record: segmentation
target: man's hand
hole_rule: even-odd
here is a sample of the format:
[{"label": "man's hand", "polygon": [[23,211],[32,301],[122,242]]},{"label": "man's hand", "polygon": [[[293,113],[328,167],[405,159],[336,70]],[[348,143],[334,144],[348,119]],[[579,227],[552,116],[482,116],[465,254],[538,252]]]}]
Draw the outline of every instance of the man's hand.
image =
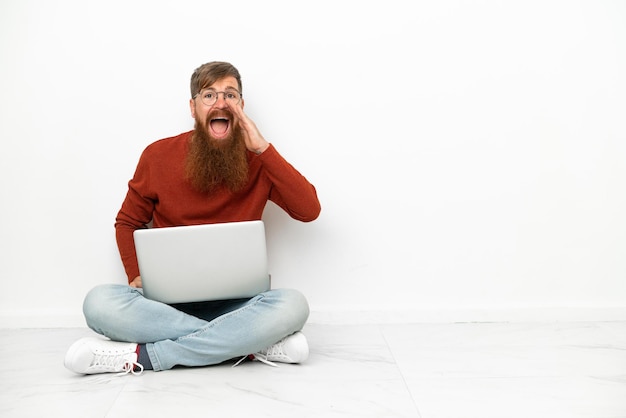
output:
[{"label": "man's hand", "polygon": [[129,285],[132,287],[137,288],[142,288],[141,276],[137,276],[131,281]]},{"label": "man's hand", "polygon": [[269,146],[269,142],[265,140],[253,121],[245,114],[241,105],[232,105],[228,103],[230,109],[237,117],[239,121],[239,126],[241,127],[247,149],[253,153],[260,154],[266,150]]}]

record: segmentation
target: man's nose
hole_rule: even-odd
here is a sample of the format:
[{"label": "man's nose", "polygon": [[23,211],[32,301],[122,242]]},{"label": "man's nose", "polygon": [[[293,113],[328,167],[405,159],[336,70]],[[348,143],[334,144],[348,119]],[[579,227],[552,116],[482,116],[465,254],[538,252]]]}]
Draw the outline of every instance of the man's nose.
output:
[{"label": "man's nose", "polygon": [[228,107],[225,98],[225,93],[224,93],[218,92],[220,93],[216,93],[217,97],[215,104],[214,102],[214,107],[223,108],[224,108]]}]

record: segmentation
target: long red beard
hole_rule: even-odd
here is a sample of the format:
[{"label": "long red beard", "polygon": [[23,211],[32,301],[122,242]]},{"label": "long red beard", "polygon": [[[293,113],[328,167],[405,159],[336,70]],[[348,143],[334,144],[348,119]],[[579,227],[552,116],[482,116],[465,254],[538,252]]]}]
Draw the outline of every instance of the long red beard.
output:
[{"label": "long red beard", "polygon": [[187,157],[185,170],[187,178],[196,189],[202,192],[210,192],[222,185],[226,187],[232,192],[240,191],[248,181],[248,162],[245,144],[238,124],[231,119],[233,126],[230,134],[226,139],[217,140],[211,137],[207,130],[206,125],[196,120],[194,133],[193,133]]}]

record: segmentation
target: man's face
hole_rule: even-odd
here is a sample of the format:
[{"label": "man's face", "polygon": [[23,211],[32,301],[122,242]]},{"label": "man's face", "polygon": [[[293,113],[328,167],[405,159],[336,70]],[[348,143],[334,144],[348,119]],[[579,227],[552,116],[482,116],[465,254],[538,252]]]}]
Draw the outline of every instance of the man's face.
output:
[{"label": "man's face", "polygon": [[[217,144],[232,137],[234,125],[237,121],[222,93],[218,93],[217,101],[211,106],[204,104],[201,98],[201,94],[190,100],[190,107],[192,116],[200,126],[204,127],[206,134],[211,140]],[[230,75],[205,88],[214,90],[218,92],[225,92],[231,90],[238,91],[238,84],[236,79]],[[237,106],[243,106],[243,98]]]}]

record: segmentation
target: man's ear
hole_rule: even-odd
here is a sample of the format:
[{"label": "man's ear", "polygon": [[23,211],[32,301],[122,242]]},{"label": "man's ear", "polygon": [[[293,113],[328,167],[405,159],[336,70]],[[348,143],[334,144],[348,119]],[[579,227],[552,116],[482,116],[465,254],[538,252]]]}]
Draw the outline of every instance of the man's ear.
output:
[{"label": "man's ear", "polygon": [[190,107],[191,115],[193,119],[194,117],[194,120],[196,116],[195,105],[195,100],[192,98],[189,103]]}]

